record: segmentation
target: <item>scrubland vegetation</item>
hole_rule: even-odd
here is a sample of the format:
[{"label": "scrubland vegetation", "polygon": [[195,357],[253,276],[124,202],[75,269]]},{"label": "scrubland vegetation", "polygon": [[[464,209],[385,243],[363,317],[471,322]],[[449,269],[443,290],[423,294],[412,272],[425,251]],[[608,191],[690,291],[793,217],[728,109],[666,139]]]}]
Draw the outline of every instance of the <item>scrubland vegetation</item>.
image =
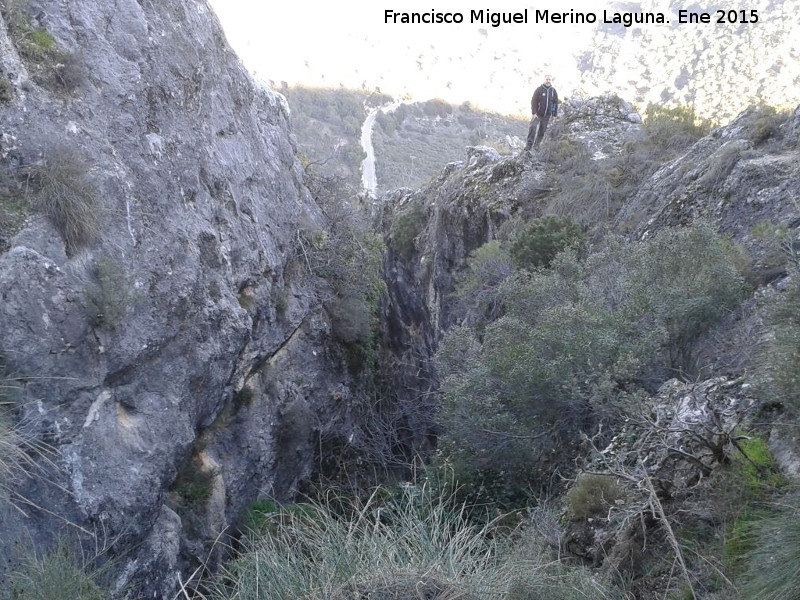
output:
[{"label": "scrubland vegetation", "polygon": [[[753,296],[746,251],[705,222],[664,229],[637,242],[612,231],[612,217],[645,177],[709,130],[688,111],[650,108],[641,138],[630,141],[621,156],[592,162],[580,144],[564,139],[545,145],[542,156],[558,186],[547,205],[548,216],[520,222],[472,252],[455,280],[458,324],[444,334],[436,359],[441,381],[438,450],[413,483],[344,495],[322,488],[298,505],[282,506],[264,497],[241,518],[241,542],[219,576],[203,574],[181,590],[182,597],[203,599],[412,600],[496,599],[519,600],[693,599],[790,600],[800,599],[800,502],[795,487],[780,474],[758,423],[800,412],[800,284],[791,244],[776,249],[792,278],[781,293],[767,299],[766,337],[752,366],[757,371],[754,402],[737,415],[736,428],[717,422],[697,433],[697,446],[671,447],[662,439],[666,455],[678,456],[697,471],[680,491],[647,467],[644,441],[662,409],[647,403],[669,379],[697,385],[704,375],[698,360],[703,341]],[[309,177],[308,183],[326,222],[324,227],[298,232],[294,260],[297,271],[320,280],[319,294],[352,374],[369,377],[374,393],[380,386],[378,313],[385,288],[381,273],[384,242],[369,226],[344,178]],[[63,545],[47,556],[20,561],[4,598],[102,598],[102,574],[92,561],[75,561]],[[399,210],[387,234],[387,243],[399,256],[412,257],[415,239],[426,225],[424,207],[414,203]],[[0,412],[0,474],[17,477],[30,455]],[[750,139],[755,146],[776,143],[781,116],[765,109],[751,124]],[[122,309],[103,297],[104,278],[113,278],[113,265],[99,264],[95,317],[109,326]],[[567,544],[577,532],[612,531],[595,555],[577,555]],[[209,486],[181,474],[181,503],[203,502]],[[611,449],[626,446],[641,452],[634,462],[612,464]],[[67,226],[60,230],[73,248],[86,241],[91,232]],[[727,153],[705,183],[711,186],[738,158]],[[387,456],[377,435],[372,456]],[[433,105],[431,116],[447,117],[447,109]],[[343,109],[357,112],[357,107],[343,96]],[[60,212],[43,209],[61,224]],[[363,466],[364,453],[348,467]]]}]

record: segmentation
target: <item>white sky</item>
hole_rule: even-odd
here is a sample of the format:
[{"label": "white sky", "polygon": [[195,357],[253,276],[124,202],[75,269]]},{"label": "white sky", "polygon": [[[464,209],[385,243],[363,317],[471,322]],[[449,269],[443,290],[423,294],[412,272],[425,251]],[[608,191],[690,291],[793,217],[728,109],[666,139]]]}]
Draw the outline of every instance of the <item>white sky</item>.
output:
[{"label": "white sky", "polygon": [[[674,10],[684,7],[675,0],[625,0],[549,2],[536,5],[540,9],[597,13],[600,22],[605,12],[640,3],[645,11],[663,11],[673,24],[647,24],[625,30],[625,35],[598,34],[598,24],[573,24],[533,23],[534,0],[386,0],[381,3],[358,0],[209,0],[224,26],[229,41],[249,70],[262,80],[315,86],[377,89],[397,97],[407,94],[417,101],[440,97],[456,105],[465,101],[506,114],[528,115],[531,92],[549,72],[562,99],[580,92],[591,96],[614,90],[624,98],[645,103],[662,101],[662,91],[670,93],[675,101],[693,104],[701,115],[735,114],[760,96],[777,105],[796,105],[800,78],[800,0],[752,0],[738,9],[758,9],[758,25],[678,25]],[[463,12],[466,22],[460,25],[384,24],[384,11],[388,9],[407,12]],[[480,25],[468,23],[471,10],[514,12],[529,10],[529,24]],[[577,58],[590,47],[597,50],[592,56],[593,68],[581,74]],[[692,6],[718,7],[725,4],[714,0],[693,0]],[[640,81],[647,97],[635,98]]]},{"label": "white sky", "polygon": [[[434,7],[438,12],[460,11],[468,22],[470,10],[486,9],[503,12],[532,11],[531,0],[479,1],[469,4],[452,0],[366,2],[362,0],[343,2],[312,0],[259,2],[251,0],[210,0],[226,31],[229,41],[249,69],[262,80],[319,86],[379,89],[393,95],[409,94],[417,99],[440,97],[454,103],[466,101],[502,112],[528,114],[531,90],[551,71],[558,90],[572,90],[578,82],[566,79],[575,71],[570,39],[577,35],[588,36],[594,29],[589,25],[571,25],[515,24],[496,27],[466,23],[459,25],[384,25],[384,10],[429,12]],[[573,0],[565,10],[598,10],[597,3]],[[548,8],[560,8],[553,2]]]}]

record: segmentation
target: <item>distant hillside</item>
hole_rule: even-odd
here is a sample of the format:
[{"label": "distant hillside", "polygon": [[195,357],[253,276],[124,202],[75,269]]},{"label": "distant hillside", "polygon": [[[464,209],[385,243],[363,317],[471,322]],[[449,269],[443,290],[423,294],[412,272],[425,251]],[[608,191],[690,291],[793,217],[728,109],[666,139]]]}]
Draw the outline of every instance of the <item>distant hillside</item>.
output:
[{"label": "distant hillside", "polygon": [[468,102],[455,107],[441,100],[431,100],[426,102],[400,105],[394,112],[378,115],[373,136],[373,143],[375,147],[379,190],[385,191],[402,187],[417,187],[439,172],[447,163],[465,159],[464,147],[478,145],[492,146],[502,152],[512,151],[512,144],[521,143],[527,134],[528,121],[473,109]]},{"label": "distant hillside", "polygon": [[367,107],[383,105],[392,99],[384,94],[359,90],[291,87],[284,85],[277,90],[286,97],[290,106],[293,129],[299,144],[299,151],[324,174],[341,176],[354,186],[359,186],[361,163],[365,156],[360,144],[360,131],[367,114]]},{"label": "distant hillside", "polygon": [[[379,190],[385,191],[402,187],[418,187],[443,168],[447,163],[463,159],[465,147],[473,145],[489,145],[503,152],[511,150],[510,144],[521,143],[527,133],[528,120],[475,110],[468,102],[456,107],[437,98],[424,102],[405,103],[390,113],[379,113],[373,133]],[[361,127],[370,108],[388,104],[393,98],[382,93],[358,90],[291,87],[284,85],[278,89],[288,99],[295,135],[301,152],[320,174],[331,176],[339,176],[357,189],[361,184],[361,163],[365,156],[360,144]]]}]

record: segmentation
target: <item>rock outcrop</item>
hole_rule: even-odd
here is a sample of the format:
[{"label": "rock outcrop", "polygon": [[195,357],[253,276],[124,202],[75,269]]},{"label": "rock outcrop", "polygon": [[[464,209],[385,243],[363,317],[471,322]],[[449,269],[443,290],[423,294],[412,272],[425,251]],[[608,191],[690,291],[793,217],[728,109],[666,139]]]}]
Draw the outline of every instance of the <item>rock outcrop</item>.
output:
[{"label": "rock outcrop", "polygon": [[[0,73],[6,100],[0,106],[2,196],[24,214],[0,234],[0,353],[6,376],[14,378],[19,420],[31,438],[51,449],[49,472],[20,482],[15,503],[2,502],[0,552],[7,561],[16,561],[15,544],[30,539],[44,547],[59,536],[90,535],[121,553],[118,587],[146,597],[173,597],[181,570],[191,573],[197,560],[215,562],[211,547],[230,533],[243,509],[257,497],[292,498],[299,482],[311,472],[320,435],[349,436],[347,409],[351,379],[340,353],[330,347],[329,321],[316,297],[313,279],[294,258],[299,230],[322,228],[322,217],[306,189],[289,126],[288,108],[282,97],[255,85],[227,44],[215,16],[205,2],[33,2],[26,12],[7,2],[0,28]],[[55,182],[86,213],[41,215],[53,192],[44,182]],[[20,40],[20,26],[52,38],[52,53],[37,57]]]}]

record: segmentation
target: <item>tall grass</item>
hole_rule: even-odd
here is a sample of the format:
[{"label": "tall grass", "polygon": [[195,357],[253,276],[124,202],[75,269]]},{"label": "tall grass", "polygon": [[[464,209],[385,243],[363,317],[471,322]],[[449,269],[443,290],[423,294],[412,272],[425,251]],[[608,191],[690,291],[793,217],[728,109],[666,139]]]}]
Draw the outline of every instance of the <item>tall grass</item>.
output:
[{"label": "tall grass", "polygon": [[362,502],[330,497],[327,502],[312,504],[310,510],[278,513],[269,534],[249,539],[243,556],[228,565],[213,598],[286,600],[309,599],[343,600],[347,598],[491,598],[507,583],[507,575],[500,561],[501,552],[497,540],[488,536],[488,526],[478,527],[468,524],[464,512],[450,510],[446,503],[434,498],[426,489],[407,487],[396,500],[386,501],[381,491]]},{"label": "tall grass", "polygon": [[[607,600],[614,598],[582,570],[565,568],[547,552],[543,545],[531,537],[498,526],[498,520],[481,526],[469,520],[465,508],[457,508],[452,498],[434,494],[429,488],[409,486],[387,499],[387,491],[380,489],[365,501],[347,500],[331,495],[326,500],[274,513],[270,523],[250,536],[240,557],[227,565],[222,576],[213,585],[208,600],[533,600],[541,598]],[[517,541],[527,539],[525,545],[517,546]]]},{"label": "tall grass", "polygon": [[742,597],[760,600],[800,600],[800,497],[796,494],[774,514],[753,525],[752,549],[746,556],[747,566],[744,576],[745,582],[742,588]]},{"label": "tall grass", "polygon": [[110,594],[102,588],[99,582],[103,571],[92,566],[92,561],[86,559],[66,542],[60,541],[52,551],[41,557],[32,553],[23,559],[20,567],[10,573],[9,578],[10,588],[0,592],[0,599],[23,600],[106,600]]},{"label": "tall grass", "polygon": [[35,475],[43,475],[46,470],[54,466],[52,459],[55,453],[53,448],[36,440],[19,423],[13,424],[14,409],[16,405],[13,397],[18,388],[13,378],[0,377],[0,503],[10,502],[20,510],[19,505],[33,505],[16,491],[16,485],[21,479]]}]

